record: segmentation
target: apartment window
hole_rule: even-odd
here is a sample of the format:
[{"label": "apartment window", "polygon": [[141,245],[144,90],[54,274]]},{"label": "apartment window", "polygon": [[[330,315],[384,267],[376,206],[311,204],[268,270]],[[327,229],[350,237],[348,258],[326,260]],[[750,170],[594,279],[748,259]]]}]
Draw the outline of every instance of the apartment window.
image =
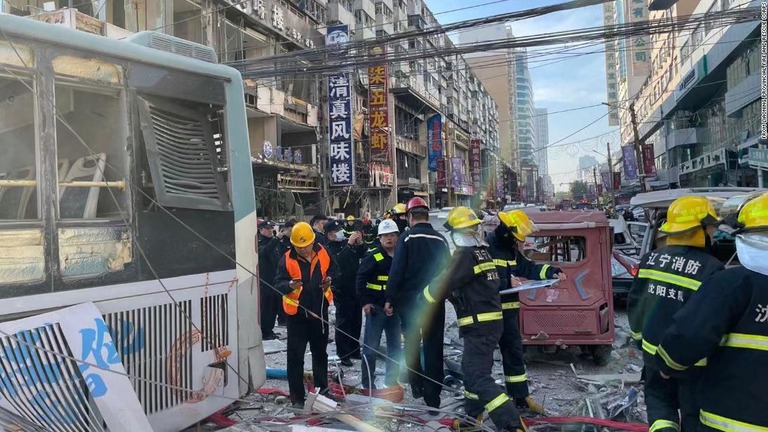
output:
[{"label": "apartment window", "polygon": [[682,46],[680,50],[680,61],[681,63],[685,63],[688,59],[690,57],[691,45],[691,39],[689,38]]},{"label": "apartment window", "polygon": [[[710,19],[708,19],[704,22],[703,26],[703,32],[705,35],[714,29],[719,26],[719,20],[712,19],[708,17],[706,17]],[[717,12],[721,10],[721,6],[719,2],[715,1],[710,7],[707,12],[707,14],[711,14]]]},{"label": "apartment window", "polygon": [[364,18],[363,16],[364,14],[362,10],[359,10],[355,11],[355,19],[357,24],[363,24],[364,22]]}]

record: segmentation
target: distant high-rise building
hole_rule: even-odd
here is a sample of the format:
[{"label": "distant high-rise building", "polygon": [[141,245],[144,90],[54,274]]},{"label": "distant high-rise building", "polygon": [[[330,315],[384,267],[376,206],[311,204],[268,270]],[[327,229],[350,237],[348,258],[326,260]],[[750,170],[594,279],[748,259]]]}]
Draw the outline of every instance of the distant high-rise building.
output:
[{"label": "distant high-rise building", "polygon": [[598,166],[598,162],[595,157],[589,155],[579,156],[578,163],[578,168],[577,179],[580,181],[589,182],[593,182],[593,170]]},{"label": "distant high-rise building", "polygon": [[[535,108],[534,123],[534,132],[536,140],[534,153],[537,166],[538,166],[538,175],[544,179],[548,178],[548,152],[547,148],[549,144],[548,123],[548,110],[545,108]],[[548,182],[542,181],[543,195],[548,196],[552,194],[553,190],[548,187]]]}]

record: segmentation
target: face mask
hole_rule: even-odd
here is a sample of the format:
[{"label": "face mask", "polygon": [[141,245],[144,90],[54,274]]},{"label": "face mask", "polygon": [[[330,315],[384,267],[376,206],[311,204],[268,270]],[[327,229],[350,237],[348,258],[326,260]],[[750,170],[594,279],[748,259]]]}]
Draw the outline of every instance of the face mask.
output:
[{"label": "face mask", "polygon": [[343,231],[337,231],[335,235],[334,241],[344,241],[346,237]]}]

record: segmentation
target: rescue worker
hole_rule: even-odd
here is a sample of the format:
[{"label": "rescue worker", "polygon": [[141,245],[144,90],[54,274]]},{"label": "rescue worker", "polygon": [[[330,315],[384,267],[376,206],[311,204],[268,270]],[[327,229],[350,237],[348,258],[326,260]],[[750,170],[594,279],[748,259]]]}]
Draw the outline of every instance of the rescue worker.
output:
[{"label": "rescue worker", "polygon": [[395,221],[397,225],[400,230],[400,234],[404,233],[408,227],[407,210],[406,205],[402,203],[397,203],[390,212],[394,221]]},{"label": "rescue worker", "polygon": [[382,332],[385,332],[387,351],[385,386],[390,387],[398,384],[399,368],[398,364],[401,354],[401,339],[400,322],[397,315],[387,315],[384,310],[385,302],[385,291],[392,262],[399,236],[399,230],[395,222],[391,220],[384,220],[378,227],[379,246],[368,252],[362,259],[356,280],[357,291],[365,316],[365,322],[363,342],[362,381],[363,388],[374,390],[377,352],[379,351]]},{"label": "rescue worker", "polygon": [[305,389],[303,381],[305,352],[308,343],[312,356],[312,367],[314,386],[323,394],[328,394],[328,362],[327,349],[329,329],[328,324],[328,309],[333,300],[331,281],[339,276],[338,267],[329,253],[321,244],[315,242],[315,234],[310,225],[304,222],[298,222],[293,228],[291,235],[292,249],[281,257],[277,269],[276,288],[283,295],[282,302],[283,308],[287,315],[287,371],[291,403],[296,407],[302,408],[305,401]]},{"label": "rescue worker", "polygon": [[260,320],[262,340],[272,340],[280,338],[274,331],[275,322],[280,308],[281,297],[279,293],[274,290],[277,263],[279,259],[280,238],[282,234],[274,235],[274,226],[271,221],[264,220],[259,222],[257,226],[258,230],[259,277],[260,281],[259,289],[260,305]]},{"label": "rescue worker", "polygon": [[335,341],[337,352],[343,366],[349,367],[353,366],[352,359],[361,359],[360,346],[360,338],[362,326],[362,306],[358,298],[355,285],[356,278],[361,259],[366,251],[362,238],[362,232],[353,232],[347,239],[340,221],[330,221],[325,225],[324,230],[328,239],[327,248],[340,270],[340,276],[334,281],[334,300],[336,308]]},{"label": "rescue worker", "polygon": [[[427,288],[434,278],[442,271],[450,256],[449,246],[445,238],[433,228],[429,221],[429,207],[421,197],[413,197],[407,204],[406,212],[410,229],[400,235],[390,271],[385,294],[386,299],[385,312],[390,316],[396,311],[400,320],[405,340],[404,351],[412,394],[415,399],[423,398],[427,405],[434,408],[440,408],[440,396],[444,376],[443,353],[445,310],[444,302],[438,302],[433,298],[425,296],[430,293]],[[420,342],[423,338],[423,368],[420,359]]]},{"label": "rescue worker", "polygon": [[[501,291],[522,285],[518,277],[533,280],[555,279],[566,280],[566,276],[561,269],[545,264],[536,264],[529,260],[520,252],[517,243],[524,242],[526,237],[539,229],[522,209],[498,213],[499,223],[487,237],[491,253],[500,276],[499,290]],[[501,295],[504,323],[504,331],[499,344],[504,372],[506,391],[513,398],[518,408],[526,408],[543,415],[545,409],[530,396],[523,354],[523,346],[519,326],[519,293]]]},{"label": "rescue worker", "polygon": [[[496,384],[492,374],[494,362],[493,353],[501,338],[504,330],[503,316],[499,288],[500,278],[487,244],[479,230],[481,221],[470,208],[459,206],[449,212],[445,225],[456,248],[446,271],[434,282],[425,289],[425,294],[439,301],[448,296],[456,311],[459,333],[464,341],[461,367],[465,386],[465,411],[468,416],[482,420],[483,410],[487,411],[497,429],[504,431],[524,430],[523,424],[513,402],[505,392],[503,387]],[[472,424],[457,420],[456,430]]]},{"label": "rescue worker", "polygon": [[309,223],[315,233],[316,241],[324,246],[327,246],[327,240],[323,230],[325,225],[329,221],[328,217],[322,214],[319,214],[312,217]]},{"label": "rescue worker", "polygon": [[[634,340],[640,341],[644,356],[645,394],[649,426],[652,432],[664,430],[679,430],[679,423],[684,431],[696,429],[698,422],[698,403],[696,399],[696,385],[702,368],[698,367],[671,380],[665,380],[660,377],[658,365],[654,360],[662,336],[671,323],[674,315],[686,305],[704,280],[723,269],[723,264],[706,251],[715,226],[719,221],[712,203],[704,197],[687,196],[676,199],[668,208],[666,221],[658,230],[666,235],[666,246],[652,251],[641,258],[638,272],[634,280],[628,296],[628,310],[630,326]],[[705,361],[700,361],[699,366],[707,365]],[[704,354],[696,361],[704,359]]]},{"label": "rescue worker", "polygon": [[376,225],[368,218],[364,218],[362,225],[363,241],[367,251],[372,251],[380,246],[378,242],[377,232],[378,230]]},{"label": "rescue worker", "polygon": [[659,343],[656,356],[665,382],[694,367],[698,360],[706,356],[708,363],[699,381],[697,396],[700,408],[698,418],[700,422],[699,430],[744,431],[768,431],[768,397],[764,394],[768,383],[768,194],[763,194],[744,205],[738,216],[739,228],[736,232],[736,249],[740,266],[727,269],[705,280],[683,309],[675,315]]},{"label": "rescue worker", "polygon": [[346,222],[343,227],[343,231],[344,235],[348,238],[358,230],[355,225],[356,225],[356,218],[352,215],[348,215],[346,218]]}]

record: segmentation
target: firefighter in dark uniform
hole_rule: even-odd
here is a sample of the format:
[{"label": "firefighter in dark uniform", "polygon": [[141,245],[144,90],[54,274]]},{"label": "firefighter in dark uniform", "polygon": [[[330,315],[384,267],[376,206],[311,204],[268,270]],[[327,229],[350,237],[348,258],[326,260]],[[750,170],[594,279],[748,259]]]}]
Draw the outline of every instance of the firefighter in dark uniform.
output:
[{"label": "firefighter in dark uniform", "polygon": [[[493,353],[501,338],[504,328],[502,308],[498,287],[500,278],[486,243],[478,229],[481,221],[470,208],[459,206],[451,210],[444,226],[449,230],[456,249],[446,271],[428,287],[430,296],[439,301],[448,297],[456,310],[459,334],[465,340],[461,365],[465,388],[465,411],[468,416],[481,420],[483,411],[487,411],[495,426],[502,431],[524,430],[523,424],[513,402],[501,386],[496,384],[491,374],[494,362]],[[458,420],[454,427],[459,429],[468,424]]]},{"label": "firefighter in dark uniform", "polygon": [[[518,249],[517,242],[524,242],[526,237],[538,229],[523,210],[513,210],[498,214],[500,222],[496,229],[488,235],[487,240],[500,277],[499,291],[513,288],[521,284],[517,277],[533,280],[556,279],[566,280],[566,275],[558,268],[545,264],[536,264],[526,258]],[[544,408],[530,397],[526,371],[523,356],[523,346],[519,326],[519,293],[501,295],[504,320],[504,332],[500,344],[507,393],[513,397],[518,408],[527,408],[534,412],[544,414]]]},{"label": "firefighter in dark uniform", "polygon": [[401,203],[397,203],[390,212],[392,218],[396,223],[400,230],[400,234],[404,233],[408,227],[407,212],[406,204]]},{"label": "firefighter in dark uniform", "polygon": [[358,223],[353,215],[348,215],[346,218],[346,222],[344,225],[342,230],[347,239],[348,238],[360,229],[356,226]]},{"label": "firefighter in dark uniform", "polygon": [[740,228],[736,233],[736,249],[741,266],[727,269],[705,280],[683,309],[673,317],[671,325],[663,335],[657,350],[657,358],[663,378],[676,376],[694,367],[699,358],[707,357],[708,363],[700,379],[697,393],[699,405],[699,430],[744,431],[768,431],[768,397],[765,392],[768,387],[768,194],[764,194],[745,204],[739,213],[738,220]]},{"label": "firefighter in dark uniform", "polygon": [[[409,370],[409,380],[413,397],[418,399],[423,397],[427,406],[439,408],[444,376],[444,361],[443,348],[444,340],[445,304],[425,295],[429,293],[428,287],[435,277],[441,273],[450,257],[449,246],[446,239],[429,223],[429,207],[421,197],[413,197],[407,204],[408,221],[410,228],[400,236],[392,263],[385,292],[385,314],[390,315],[397,313],[400,320],[404,337],[404,353],[406,364]],[[423,339],[423,367],[420,361],[420,343]]]},{"label": "firefighter in dark uniform", "polygon": [[[679,198],[670,205],[667,214],[667,219],[659,231],[667,235],[666,246],[652,251],[641,258],[639,269],[629,293],[629,317],[631,330],[635,339],[641,341],[645,368],[645,397],[650,431],[679,430],[680,422],[684,431],[697,429],[698,420],[698,407],[696,386],[702,367],[697,367],[671,380],[661,379],[655,358],[662,335],[671,323],[674,315],[683,308],[705,279],[723,270],[723,264],[705,250],[719,220],[711,202],[704,197],[688,196]],[[697,359],[697,366],[706,366],[703,356]]]},{"label": "firefighter in dark uniform", "polygon": [[292,249],[282,256],[278,264],[275,288],[283,295],[282,302],[283,308],[287,315],[287,370],[290,398],[294,406],[303,408],[305,400],[305,389],[303,381],[305,352],[308,344],[312,355],[312,366],[314,386],[323,394],[328,394],[328,361],[327,350],[329,329],[328,322],[328,309],[333,300],[331,281],[339,276],[338,267],[331,256],[323,246],[315,242],[315,234],[310,225],[303,221],[294,226],[291,235]]}]

